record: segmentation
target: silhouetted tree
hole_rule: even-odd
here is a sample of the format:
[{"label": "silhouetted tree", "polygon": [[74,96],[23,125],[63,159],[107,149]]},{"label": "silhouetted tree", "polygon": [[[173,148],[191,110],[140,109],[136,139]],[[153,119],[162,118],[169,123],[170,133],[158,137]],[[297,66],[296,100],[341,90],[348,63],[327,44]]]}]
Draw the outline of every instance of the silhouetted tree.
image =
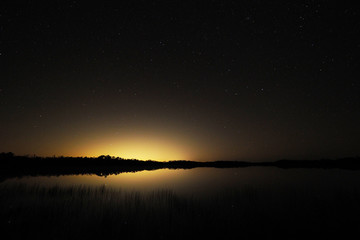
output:
[{"label": "silhouetted tree", "polygon": [[103,160],[108,160],[112,158],[110,155],[101,155],[97,158]]},{"label": "silhouetted tree", "polygon": [[14,153],[12,152],[6,152],[8,153],[3,152],[1,153],[0,154],[0,158],[5,159],[9,159],[14,157]]}]

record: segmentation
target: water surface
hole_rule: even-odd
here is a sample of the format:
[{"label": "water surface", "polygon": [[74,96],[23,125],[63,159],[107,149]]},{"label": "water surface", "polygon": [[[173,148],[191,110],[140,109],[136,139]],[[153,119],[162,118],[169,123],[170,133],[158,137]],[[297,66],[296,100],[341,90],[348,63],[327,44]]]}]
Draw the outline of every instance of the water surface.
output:
[{"label": "water surface", "polygon": [[356,171],[336,169],[282,169],[274,167],[250,167],[246,168],[205,168],[183,169],[161,169],[157,170],[123,173],[116,175],[101,176],[95,175],[76,175],[54,176],[42,176],[15,178],[9,179],[0,184],[5,185],[23,184],[27,186],[39,185],[45,187],[51,187],[55,186],[64,187],[84,185],[91,187],[104,186],[110,188],[119,188],[124,190],[128,190],[146,192],[162,189],[171,190],[176,193],[185,196],[189,195],[199,197],[220,194],[228,190],[239,190],[249,187],[263,191],[280,191],[293,189],[313,191],[317,194],[338,189],[354,190],[360,188],[360,171]]}]

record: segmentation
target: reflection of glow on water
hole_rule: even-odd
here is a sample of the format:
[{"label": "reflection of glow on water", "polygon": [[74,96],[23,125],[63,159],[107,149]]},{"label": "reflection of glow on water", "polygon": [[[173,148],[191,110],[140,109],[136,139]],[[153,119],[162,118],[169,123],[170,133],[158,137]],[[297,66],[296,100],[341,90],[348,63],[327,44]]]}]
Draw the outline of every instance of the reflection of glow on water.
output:
[{"label": "reflection of glow on water", "polygon": [[103,176],[91,175],[54,176],[24,177],[19,179],[15,178],[6,180],[0,183],[1,185],[12,184],[19,184],[46,186],[77,186],[81,185],[88,186],[103,186],[111,188],[119,188],[123,190],[138,191],[144,192],[162,190],[170,190],[177,194],[191,195],[197,197],[209,197],[225,191],[237,191],[246,188],[262,189],[264,190],[275,191],[288,188],[296,188],[309,190],[311,188],[321,191],[326,191],[327,187],[333,189],[337,187],[350,188],[356,183],[360,183],[360,178],[357,171],[335,170],[309,169],[300,169],[286,170],[268,167],[251,167],[249,168],[234,168],[226,169],[208,168],[180,169],[176,170],[164,169],[124,173],[116,175]]},{"label": "reflection of glow on water", "polygon": [[[111,188],[120,188],[125,190],[148,191],[152,191],[162,189],[168,189],[180,194],[199,195],[205,195],[210,192],[214,192],[218,189],[223,189],[222,185],[230,185],[226,182],[230,181],[234,183],[238,181],[232,181],[225,169],[205,168],[197,168],[193,169],[178,169],[174,170],[168,169],[161,169],[157,170],[123,173],[116,175],[101,176],[95,175],[80,175],[44,177],[28,177],[17,180],[11,180],[16,182],[20,182],[28,184],[36,184],[48,186],[60,185],[61,186],[87,185],[94,186],[104,186]],[[231,176],[238,176],[234,174]]]},{"label": "reflection of glow on water", "polygon": [[99,184],[106,184],[107,186],[125,188],[136,188],[145,189],[149,187],[163,187],[172,185],[176,182],[184,182],[184,178],[186,174],[186,170],[173,170],[162,169],[158,170],[154,170],[148,171],[147,170],[135,172],[130,172],[118,174],[109,175],[105,177],[101,177],[96,175],[83,176],[79,175],[75,176],[68,176],[68,181],[73,182],[84,184],[98,185]]}]

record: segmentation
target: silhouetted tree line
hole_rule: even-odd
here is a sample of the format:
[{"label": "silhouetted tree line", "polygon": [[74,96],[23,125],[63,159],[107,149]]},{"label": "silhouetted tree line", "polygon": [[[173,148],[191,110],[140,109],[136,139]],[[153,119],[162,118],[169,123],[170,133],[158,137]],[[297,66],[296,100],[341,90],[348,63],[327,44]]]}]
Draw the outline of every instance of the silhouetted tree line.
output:
[{"label": "silhouetted tree line", "polygon": [[321,168],[325,169],[332,168],[337,168],[353,170],[360,170],[360,157],[336,159],[336,160],[327,159],[317,160],[280,160],[272,162],[255,162],[233,161],[221,161],[207,162],[185,161],[185,160],[161,162],[150,160],[145,161],[136,159],[126,159],[119,157],[115,157],[108,155],[102,155],[98,157],[65,157],[61,156],[57,157],[17,156],[11,152],[2,152],[0,155],[0,180],[12,177],[19,177],[28,175],[32,176],[43,175],[58,175],[81,174],[96,174],[100,176],[106,176],[112,174],[118,174],[124,172],[133,172],[147,170],[154,170],[163,168],[174,169],[188,169],[198,167],[233,168],[235,167],[266,166],[270,166],[282,168]]}]

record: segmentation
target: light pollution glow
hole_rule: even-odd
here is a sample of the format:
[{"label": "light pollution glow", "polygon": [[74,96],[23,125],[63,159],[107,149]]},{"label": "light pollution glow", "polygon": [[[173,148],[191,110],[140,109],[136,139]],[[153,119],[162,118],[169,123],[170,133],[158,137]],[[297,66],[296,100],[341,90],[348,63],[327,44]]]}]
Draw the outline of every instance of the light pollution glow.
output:
[{"label": "light pollution glow", "polygon": [[[56,144],[58,147],[52,151],[41,153],[49,156],[53,155],[74,156],[79,156],[96,157],[102,155],[107,155],[129,159],[150,160],[164,161],[173,160],[185,160],[192,159],[194,154],[190,154],[195,151],[190,141],[186,141],[186,137],[175,137],[163,132],[157,131],[157,132],[141,130],[134,132],[124,131],[120,134],[113,131],[106,131],[87,133],[83,133],[71,139],[67,137],[64,138]],[[49,147],[54,144],[48,143]]]},{"label": "light pollution glow", "polygon": [[101,143],[95,144],[91,144],[85,147],[79,151],[77,155],[86,153],[86,156],[98,156],[104,154],[114,156],[118,156],[129,159],[133,158],[143,160],[147,160],[149,159],[162,161],[178,159],[188,159],[190,155],[187,155],[185,151],[181,151],[178,146],[171,142],[167,140],[155,139],[151,139],[144,137],[140,137],[138,138],[133,138],[121,140],[115,140],[101,141]]},{"label": "light pollution glow", "polygon": [[208,161],[223,159],[227,157],[229,159],[235,159],[235,154],[239,155],[237,151],[230,155],[234,149],[238,150],[237,143],[221,145],[218,138],[210,135],[206,132],[193,128],[182,126],[173,126],[164,122],[160,124],[155,124],[149,121],[142,125],[134,123],[126,124],[109,123],[97,122],[80,122],[69,124],[65,122],[63,126],[54,127],[52,126],[46,134],[40,131],[31,131],[19,138],[17,142],[11,143],[9,142],[6,148],[18,155],[35,154],[38,156],[92,157],[96,157],[102,155],[107,155],[129,159],[150,160],[162,161],[177,160]]}]

